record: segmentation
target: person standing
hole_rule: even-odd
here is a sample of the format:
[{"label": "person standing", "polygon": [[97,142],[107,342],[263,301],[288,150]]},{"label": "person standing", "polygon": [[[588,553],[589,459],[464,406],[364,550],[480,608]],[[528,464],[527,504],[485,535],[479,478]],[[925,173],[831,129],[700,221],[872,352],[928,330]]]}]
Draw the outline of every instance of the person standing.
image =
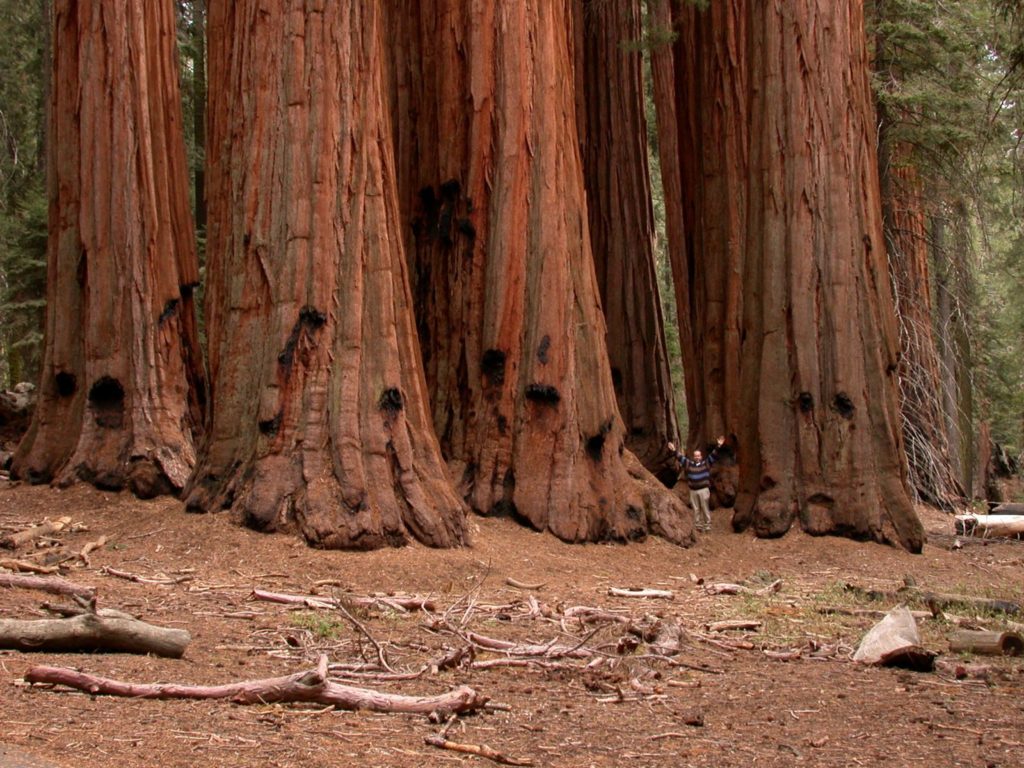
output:
[{"label": "person standing", "polygon": [[667,448],[674,453],[683,470],[690,493],[690,503],[695,515],[695,526],[698,531],[709,531],[711,527],[710,510],[709,506],[710,494],[711,466],[716,462],[718,449],[724,444],[725,440],[724,436],[719,436],[716,445],[706,457],[700,449],[694,450],[691,457],[676,451],[675,445],[671,442],[667,444]]}]

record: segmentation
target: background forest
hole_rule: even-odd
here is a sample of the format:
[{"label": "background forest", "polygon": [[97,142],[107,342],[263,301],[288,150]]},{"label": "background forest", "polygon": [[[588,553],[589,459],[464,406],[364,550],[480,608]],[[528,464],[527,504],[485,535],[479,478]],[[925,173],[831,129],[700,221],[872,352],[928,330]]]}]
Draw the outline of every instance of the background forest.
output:
[{"label": "background forest", "polygon": [[[931,451],[947,452],[955,476],[914,483],[933,492],[923,500],[941,503],[958,494],[957,484],[971,496],[983,495],[981,467],[989,459],[977,436],[988,436],[1018,462],[1024,446],[1024,207],[1022,198],[1024,50],[1021,6],[1011,0],[975,0],[949,3],[932,0],[877,0],[867,8],[873,55],[879,148],[890,262],[923,260],[928,284],[901,285],[898,275],[914,271],[893,269],[905,351],[901,379],[905,439],[913,474],[929,473]],[[50,52],[48,29],[49,0],[0,0],[0,383],[5,388],[39,376],[45,299],[47,223],[45,126]],[[176,3],[186,141],[201,261],[205,239],[203,204],[206,82],[204,2],[184,0]],[[642,51],[647,61],[649,168],[657,230],[658,273],[681,433],[685,434],[686,412],[678,328],[666,248],[666,226],[649,58],[675,40],[673,29],[661,28],[648,19],[643,39],[622,38],[620,45]],[[932,325],[935,349],[923,357],[938,363],[943,392],[917,391],[914,350],[917,322]],[[931,308],[924,318],[917,309]]]}]

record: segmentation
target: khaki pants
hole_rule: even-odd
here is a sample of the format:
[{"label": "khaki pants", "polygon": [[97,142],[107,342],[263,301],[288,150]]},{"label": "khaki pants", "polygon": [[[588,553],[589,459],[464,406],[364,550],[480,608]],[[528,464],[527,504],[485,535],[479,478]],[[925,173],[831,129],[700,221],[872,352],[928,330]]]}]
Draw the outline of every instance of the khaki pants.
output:
[{"label": "khaki pants", "polygon": [[711,527],[710,509],[709,508],[710,490],[707,488],[696,490],[690,490],[690,502],[694,511],[695,519],[695,527],[700,531],[708,531]]}]

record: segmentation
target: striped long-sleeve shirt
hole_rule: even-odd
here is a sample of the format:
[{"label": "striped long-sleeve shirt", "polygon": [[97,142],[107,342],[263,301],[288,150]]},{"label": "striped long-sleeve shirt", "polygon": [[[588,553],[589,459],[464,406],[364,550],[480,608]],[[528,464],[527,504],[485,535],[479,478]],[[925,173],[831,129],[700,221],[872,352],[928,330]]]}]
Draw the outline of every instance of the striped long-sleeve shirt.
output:
[{"label": "striped long-sleeve shirt", "polygon": [[709,488],[711,477],[711,467],[716,461],[716,449],[699,462],[687,457],[683,454],[676,455],[684,471],[687,483],[691,491]]}]

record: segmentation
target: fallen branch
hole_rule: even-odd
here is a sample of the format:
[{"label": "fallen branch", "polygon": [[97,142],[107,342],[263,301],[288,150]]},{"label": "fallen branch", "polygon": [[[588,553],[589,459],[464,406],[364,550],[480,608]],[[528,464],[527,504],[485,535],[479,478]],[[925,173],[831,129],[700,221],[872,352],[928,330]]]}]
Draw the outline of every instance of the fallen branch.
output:
[{"label": "fallen branch", "polygon": [[[555,639],[543,645],[531,644],[520,644],[489,637],[473,632],[467,632],[464,638],[483,649],[500,652],[513,656],[536,656],[548,658],[588,658],[594,654],[591,650],[581,647],[581,645],[573,646],[557,645]],[[594,633],[583,640],[584,644]]]},{"label": "fallen branch", "polygon": [[719,583],[704,586],[704,591],[710,595],[716,595],[720,594],[733,595],[741,594],[746,595],[762,596],[778,592],[781,588],[783,581],[779,579],[761,588],[756,589],[739,584],[727,583]]},{"label": "fallen branch", "polygon": [[82,597],[86,599],[92,599],[96,593],[95,588],[74,583],[58,577],[0,573],[0,587],[33,589],[53,594]]},{"label": "fallen branch", "polygon": [[104,575],[108,575],[138,583],[147,584],[152,584],[162,586],[170,586],[194,580],[194,576],[190,574],[174,577],[161,576],[155,577],[147,577],[105,566],[98,571]]},{"label": "fallen branch", "polygon": [[707,625],[708,630],[714,632],[721,632],[738,630],[747,631],[757,630],[762,626],[762,622],[758,620],[726,620],[711,623]]},{"label": "fallen branch", "polygon": [[424,738],[425,743],[439,748],[483,757],[503,765],[522,766],[531,766],[535,764],[530,759],[519,759],[506,756],[485,745],[464,744],[453,742],[443,736],[435,735],[429,735]]},{"label": "fallen branch", "polygon": [[576,606],[565,609],[562,616],[567,619],[576,619],[584,624],[601,622],[620,623],[630,623],[631,619],[630,617],[593,607],[585,606]]},{"label": "fallen branch", "polygon": [[250,595],[252,599],[283,604],[301,605],[315,609],[336,609],[340,606],[349,605],[371,606],[383,604],[401,611],[436,610],[436,603],[426,598],[411,596],[358,596],[345,594],[335,597],[316,595],[298,595],[253,589]]},{"label": "fallen branch", "polygon": [[511,577],[506,577],[506,584],[519,589],[530,590],[539,590],[546,586],[546,583],[539,583],[535,584],[522,582]]},{"label": "fallen branch", "polygon": [[607,591],[610,596],[635,598],[674,599],[674,592],[666,590],[643,588],[639,589],[627,588],[616,588],[612,587]]},{"label": "fallen branch", "polygon": [[84,613],[70,618],[33,620],[0,619],[0,648],[28,651],[65,652],[124,652],[180,658],[192,638],[186,630],[158,627],[118,613],[111,614],[102,611]]},{"label": "fallen branch", "polygon": [[24,560],[6,559],[0,559],[0,567],[13,571],[20,572],[27,572],[41,574],[54,574],[59,572],[58,566],[41,566]]},{"label": "fallen branch", "polygon": [[4,536],[0,541],[0,548],[15,549],[37,538],[61,531],[72,523],[72,517],[62,517],[52,521],[48,520],[41,524],[22,531]]},{"label": "fallen branch", "polygon": [[327,678],[327,658],[323,655],[316,669],[276,678],[254,680],[215,686],[195,686],[172,684],[134,684],[91,675],[70,669],[41,666],[31,668],[25,675],[26,682],[62,685],[89,693],[149,699],[226,699],[239,704],[313,702],[348,710],[419,714],[427,714],[438,711],[456,713],[474,711],[484,707],[488,699],[465,685],[438,696],[421,697],[392,694],[344,685]]}]

